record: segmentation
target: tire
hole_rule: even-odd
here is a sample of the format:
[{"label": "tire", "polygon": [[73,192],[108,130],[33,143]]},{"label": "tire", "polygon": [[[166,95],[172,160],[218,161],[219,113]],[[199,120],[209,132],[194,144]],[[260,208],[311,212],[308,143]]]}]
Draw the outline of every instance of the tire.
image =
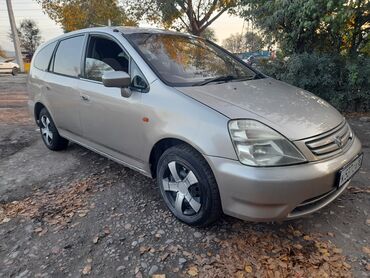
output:
[{"label": "tire", "polygon": [[218,220],[222,214],[221,204],[218,187],[214,176],[210,167],[202,155],[190,146],[184,144],[172,147],[165,151],[160,158],[157,165],[157,183],[166,205],[173,215],[183,222],[189,225],[201,227],[207,226]]},{"label": "tire", "polygon": [[12,75],[15,76],[18,74],[18,68],[14,67],[12,70]]},{"label": "tire", "polygon": [[46,108],[42,108],[40,112],[39,117],[38,123],[40,128],[40,133],[43,141],[47,148],[54,151],[58,151],[66,149],[68,145],[68,140],[60,136],[60,135],[54,123],[52,118]]}]

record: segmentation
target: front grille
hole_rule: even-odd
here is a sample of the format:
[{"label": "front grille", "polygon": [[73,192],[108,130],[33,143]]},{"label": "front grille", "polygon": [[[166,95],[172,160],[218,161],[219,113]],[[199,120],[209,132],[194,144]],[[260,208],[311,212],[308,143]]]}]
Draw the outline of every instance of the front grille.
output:
[{"label": "front grille", "polygon": [[348,144],[352,141],[353,136],[350,128],[346,121],[345,121],[337,127],[330,131],[310,139],[305,142],[307,146],[315,156],[321,157],[327,157],[339,153],[346,148]]}]

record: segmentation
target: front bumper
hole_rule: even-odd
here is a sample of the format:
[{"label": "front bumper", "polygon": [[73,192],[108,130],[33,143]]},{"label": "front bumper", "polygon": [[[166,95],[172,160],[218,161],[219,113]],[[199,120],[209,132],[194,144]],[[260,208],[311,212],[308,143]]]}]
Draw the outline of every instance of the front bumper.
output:
[{"label": "front bumper", "polygon": [[354,137],[353,143],[347,151],[339,155],[323,160],[297,165],[281,167],[249,167],[242,164],[238,161],[216,157],[207,156],[206,158],[212,169],[218,184],[223,209],[224,213],[244,220],[261,221],[267,221],[298,217],[311,213],[323,207],[328,204],[341,194],[348,185],[349,181],[338,190],[334,186],[337,172],[348,163],[354,159],[361,151],[361,144],[357,137]]}]

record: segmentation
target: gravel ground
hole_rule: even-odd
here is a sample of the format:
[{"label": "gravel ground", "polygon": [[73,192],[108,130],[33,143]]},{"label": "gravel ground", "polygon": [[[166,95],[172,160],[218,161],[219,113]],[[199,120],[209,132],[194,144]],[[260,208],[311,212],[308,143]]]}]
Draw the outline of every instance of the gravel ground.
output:
[{"label": "gravel ground", "polygon": [[192,228],[177,221],[166,209],[154,181],[75,144],[71,144],[65,152],[50,152],[44,146],[34,123],[29,117],[26,107],[25,75],[14,77],[0,74],[0,277],[77,277],[87,275],[95,277],[148,277],[156,274],[160,277],[196,276],[205,277],[282,277],[286,276],[307,277],[313,276],[328,277],[341,276],[370,277],[370,239],[369,235],[370,179],[370,122],[358,116],[348,118],[351,125],[363,143],[364,158],[363,167],[353,180],[350,187],[334,202],[317,213],[301,219],[279,223],[253,223],[241,221],[227,216],[213,226],[203,229]]}]

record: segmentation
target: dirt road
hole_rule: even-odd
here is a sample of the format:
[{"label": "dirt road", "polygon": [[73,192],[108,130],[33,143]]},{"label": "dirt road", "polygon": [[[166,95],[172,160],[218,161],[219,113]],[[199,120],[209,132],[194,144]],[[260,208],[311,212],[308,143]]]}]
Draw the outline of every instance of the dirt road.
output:
[{"label": "dirt road", "polygon": [[156,274],[163,274],[167,277],[233,277],[283,277],[288,276],[305,277],[316,276],[325,277],[345,276],[366,277],[370,272],[370,149],[370,123],[355,117],[348,119],[351,125],[364,144],[364,160],[362,169],[353,180],[349,189],[333,203],[319,212],[302,219],[280,223],[249,223],[225,216],[220,222],[206,229],[194,229],[179,222],[166,210],[154,181],[75,144],[62,152],[50,152],[44,146],[34,122],[29,118],[26,106],[25,75],[15,77],[0,75],[0,277],[77,277],[87,275],[95,277],[146,277]]}]

